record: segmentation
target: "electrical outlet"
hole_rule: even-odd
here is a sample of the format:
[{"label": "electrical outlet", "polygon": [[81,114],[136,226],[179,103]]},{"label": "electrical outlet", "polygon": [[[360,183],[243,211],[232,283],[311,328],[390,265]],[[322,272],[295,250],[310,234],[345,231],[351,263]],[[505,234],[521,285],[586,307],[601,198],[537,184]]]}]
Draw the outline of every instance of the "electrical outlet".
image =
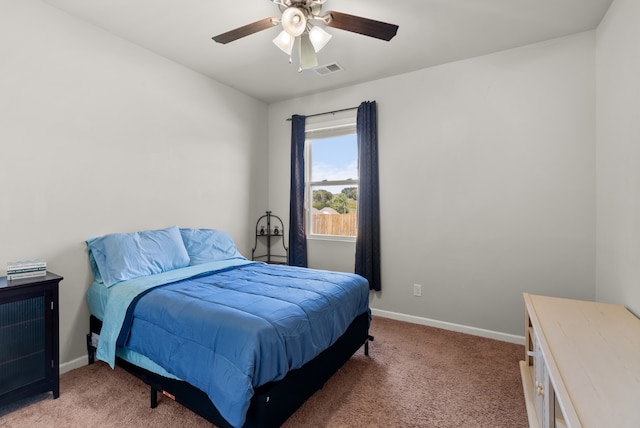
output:
[{"label": "electrical outlet", "polygon": [[420,284],[413,284],[413,295],[416,296],[420,297],[422,294],[422,285]]}]

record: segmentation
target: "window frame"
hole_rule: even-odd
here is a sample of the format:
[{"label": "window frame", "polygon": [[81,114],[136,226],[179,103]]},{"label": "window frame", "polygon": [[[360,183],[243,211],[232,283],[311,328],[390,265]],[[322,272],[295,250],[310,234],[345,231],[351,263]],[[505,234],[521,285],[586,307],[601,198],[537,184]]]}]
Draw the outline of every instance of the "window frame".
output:
[{"label": "window frame", "polygon": [[341,119],[328,120],[307,123],[305,128],[305,202],[306,238],[310,240],[356,242],[357,236],[332,235],[316,234],[312,233],[312,221],[313,209],[312,186],[324,185],[331,186],[354,185],[360,188],[359,181],[359,170],[357,178],[348,180],[324,181],[311,181],[312,171],[312,145],[313,140],[327,139],[333,137],[348,135],[357,135],[355,113],[354,115]]}]

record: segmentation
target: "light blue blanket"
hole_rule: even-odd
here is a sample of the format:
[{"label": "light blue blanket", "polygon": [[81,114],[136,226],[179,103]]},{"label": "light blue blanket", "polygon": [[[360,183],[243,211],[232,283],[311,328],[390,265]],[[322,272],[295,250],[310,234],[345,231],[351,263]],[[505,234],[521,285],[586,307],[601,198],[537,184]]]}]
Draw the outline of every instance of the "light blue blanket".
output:
[{"label": "light blue blanket", "polygon": [[115,366],[116,342],[126,315],[127,310],[134,298],[146,291],[155,287],[199,275],[204,273],[213,272],[236,266],[253,263],[244,259],[231,259],[192,266],[174,270],[150,276],[133,279],[119,283],[111,287],[105,311],[96,357],[109,364],[112,368]]}]

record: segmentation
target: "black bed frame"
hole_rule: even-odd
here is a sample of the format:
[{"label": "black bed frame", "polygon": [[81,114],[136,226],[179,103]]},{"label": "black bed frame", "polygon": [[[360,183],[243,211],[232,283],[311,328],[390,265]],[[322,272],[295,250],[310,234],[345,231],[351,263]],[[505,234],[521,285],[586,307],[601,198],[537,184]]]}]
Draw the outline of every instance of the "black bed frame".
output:
[{"label": "black bed frame", "polygon": [[[255,389],[244,427],[279,427],[341,367],[364,343],[365,355],[368,355],[368,342],[374,339],[368,334],[369,314],[363,313],[354,320],[344,334],[330,347],[300,368],[289,372],[282,380],[269,383]],[[150,386],[150,397],[151,407],[155,408],[158,402],[157,393],[159,392],[180,403],[219,427],[231,427],[227,421],[222,417],[215,406],[204,392],[184,381],[167,378],[139,367],[120,358],[116,358],[116,364],[140,379]],[[90,365],[94,362],[96,349],[92,344],[91,338],[93,333],[99,334],[103,323],[91,314],[90,321],[90,332],[87,336],[87,347]]]}]

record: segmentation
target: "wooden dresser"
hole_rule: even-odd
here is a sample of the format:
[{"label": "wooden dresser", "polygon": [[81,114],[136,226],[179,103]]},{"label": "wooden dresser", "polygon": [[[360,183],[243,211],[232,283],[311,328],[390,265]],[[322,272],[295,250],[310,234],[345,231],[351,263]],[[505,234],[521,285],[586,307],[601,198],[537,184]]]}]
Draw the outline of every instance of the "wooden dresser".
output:
[{"label": "wooden dresser", "polygon": [[640,320],[622,306],[616,305],[524,294],[526,309],[525,360],[520,363],[521,372],[530,427],[599,427],[640,427]]}]

